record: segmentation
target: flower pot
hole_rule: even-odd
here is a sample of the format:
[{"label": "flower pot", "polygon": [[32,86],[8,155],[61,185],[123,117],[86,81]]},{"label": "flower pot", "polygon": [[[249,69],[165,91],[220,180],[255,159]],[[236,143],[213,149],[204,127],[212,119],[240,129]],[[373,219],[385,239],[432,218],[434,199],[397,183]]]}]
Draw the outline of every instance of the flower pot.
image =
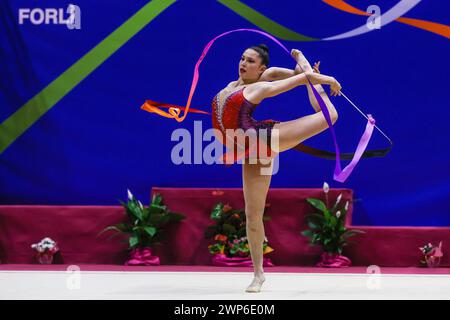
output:
[{"label": "flower pot", "polygon": [[158,256],[152,256],[152,252],[150,247],[145,247],[143,248],[139,248],[133,249],[130,253],[129,258],[125,263],[125,265],[136,266],[141,266],[160,265],[160,260]]},{"label": "flower pot", "polygon": [[250,258],[250,256],[249,252],[238,251],[237,254],[238,256],[244,258],[244,257],[246,258]]},{"label": "flower pot", "polygon": [[323,252],[321,256],[321,261],[315,265],[318,267],[328,267],[332,268],[347,267],[351,266],[351,260],[345,256],[334,253]]},{"label": "flower pot", "polygon": [[[239,267],[246,266],[253,266],[253,264],[250,256],[242,257],[228,257],[224,254],[214,254],[212,258],[212,264],[215,266],[235,266]],[[265,257],[263,259],[263,266],[267,267],[274,266],[270,259]]]},{"label": "flower pot", "polygon": [[42,253],[38,253],[37,255],[37,259],[40,264],[52,264],[53,262],[53,253],[48,252],[44,252]]},{"label": "flower pot", "polygon": [[434,267],[438,267],[440,263],[440,257],[430,256],[425,258],[427,265],[427,267],[433,268]]}]

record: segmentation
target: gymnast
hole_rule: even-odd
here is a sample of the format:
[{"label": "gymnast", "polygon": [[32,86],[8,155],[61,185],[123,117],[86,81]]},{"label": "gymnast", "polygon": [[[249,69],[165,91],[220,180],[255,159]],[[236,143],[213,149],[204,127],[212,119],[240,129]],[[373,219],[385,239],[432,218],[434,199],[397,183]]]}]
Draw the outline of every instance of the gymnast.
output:
[{"label": "gymnast", "polygon": [[[325,84],[330,85],[330,92],[332,96],[340,95],[341,86],[337,80],[333,77],[320,74],[319,69],[320,62],[316,63],[313,68],[300,50],[294,49],[290,53],[297,63],[294,70],[277,67],[269,67],[269,49],[265,44],[249,47],[244,51],[239,63],[239,76],[238,80],[231,82],[215,96],[212,102],[212,121],[215,131],[225,135],[231,130],[241,129],[246,130],[253,129],[257,132],[266,131],[262,139],[257,139],[257,150],[260,150],[260,142],[264,141],[269,152],[262,157],[252,158],[248,152],[251,146],[245,145],[242,166],[243,188],[245,205],[247,237],[254,270],[254,278],[250,285],[246,288],[245,292],[260,292],[261,287],[265,280],[263,268],[263,244],[265,237],[263,220],[262,218],[272,174],[262,174],[263,169],[273,170],[273,158],[279,153],[290,149],[307,139],[324,131],[328,128],[327,122],[308,82],[308,78],[324,101],[328,110],[333,124],[338,120],[338,113],[321,85]],[[309,100],[316,113],[284,122],[269,120],[256,121],[252,116],[253,111],[264,99],[275,96],[295,88],[301,85],[307,85]],[[239,159],[233,155],[232,163],[236,163]],[[271,141],[278,141],[274,145]],[[270,161],[262,161],[263,158]]]}]

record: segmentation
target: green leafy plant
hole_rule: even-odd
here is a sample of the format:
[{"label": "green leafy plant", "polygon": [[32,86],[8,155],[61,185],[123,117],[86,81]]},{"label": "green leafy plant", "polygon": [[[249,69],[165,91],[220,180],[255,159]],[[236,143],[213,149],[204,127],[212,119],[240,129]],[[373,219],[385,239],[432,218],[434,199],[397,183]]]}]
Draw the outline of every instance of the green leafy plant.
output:
[{"label": "green leafy plant", "polygon": [[120,223],[106,228],[99,233],[101,233],[112,230],[117,232],[111,238],[119,234],[128,234],[129,249],[152,247],[154,245],[160,244],[164,229],[169,224],[178,222],[186,218],[183,214],[170,211],[167,206],[163,204],[161,195],[157,193],[153,195],[150,205],[146,207],[139,201],[135,197],[128,189],[128,200],[126,203],[120,200],[119,201],[125,209],[125,213],[128,219],[126,223]]},{"label": "green leafy plant", "polygon": [[320,212],[318,212],[307,214],[306,217],[309,229],[302,231],[301,234],[309,238],[310,238],[310,245],[321,245],[324,251],[330,254],[342,254],[343,248],[350,243],[349,238],[357,234],[364,233],[364,231],[353,229],[349,230],[344,226],[349,204],[348,200],[344,206],[340,205],[342,194],[338,196],[332,208],[329,210],[328,201],[328,194],[329,188],[327,183],[325,182],[323,187],[325,198],[325,202],[320,199],[312,198],[307,198],[306,201]]},{"label": "green leafy plant", "polygon": [[[212,254],[224,254],[229,257],[239,256],[240,257],[244,257],[249,256],[250,252],[248,242],[246,235],[246,218],[244,210],[236,210],[227,204],[219,203],[214,206],[210,216],[216,223],[205,230],[205,239],[214,239],[214,243],[208,246],[209,252]],[[268,246],[267,237],[263,244],[264,255],[274,250]],[[270,220],[270,217],[263,215],[263,220],[265,221]],[[265,208],[269,208],[267,204]]]}]

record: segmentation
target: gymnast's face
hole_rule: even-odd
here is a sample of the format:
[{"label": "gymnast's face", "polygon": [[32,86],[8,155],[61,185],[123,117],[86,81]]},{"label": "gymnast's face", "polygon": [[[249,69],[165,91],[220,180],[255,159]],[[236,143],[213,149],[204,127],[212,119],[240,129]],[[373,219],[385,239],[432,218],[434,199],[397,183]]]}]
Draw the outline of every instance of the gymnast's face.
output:
[{"label": "gymnast's face", "polygon": [[242,55],[240,60],[239,67],[239,75],[242,80],[247,80],[254,81],[258,80],[261,75],[267,67],[261,63],[262,59],[256,51],[252,49],[247,49]]}]

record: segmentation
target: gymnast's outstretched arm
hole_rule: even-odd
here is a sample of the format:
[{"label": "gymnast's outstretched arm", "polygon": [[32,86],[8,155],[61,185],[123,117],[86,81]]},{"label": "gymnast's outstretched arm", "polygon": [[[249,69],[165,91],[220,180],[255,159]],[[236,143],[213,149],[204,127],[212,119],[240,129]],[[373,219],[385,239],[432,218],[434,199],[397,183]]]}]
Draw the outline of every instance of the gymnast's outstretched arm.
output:
[{"label": "gymnast's outstretched arm", "polygon": [[309,79],[313,85],[318,84],[326,84],[330,85],[331,91],[331,95],[336,95],[340,94],[341,85],[339,83],[334,77],[324,75],[310,72],[306,72],[282,80],[272,81],[273,82],[264,81],[258,82],[248,87],[246,93],[249,100],[254,103],[260,103],[264,98],[273,97],[282,93],[290,90],[298,86],[307,84]]},{"label": "gymnast's outstretched arm", "polygon": [[271,67],[267,69],[264,71],[259,79],[259,81],[271,81],[282,80],[293,76],[302,73],[302,71],[299,65],[298,64],[294,70],[286,68],[278,67]]},{"label": "gymnast's outstretched arm", "polygon": [[[319,69],[320,61],[315,63],[312,68],[308,61],[300,51],[296,49],[291,50],[292,57],[298,62],[294,70],[289,69],[285,68],[275,67],[271,67],[265,70],[258,81],[273,81],[285,79],[304,72],[313,72],[320,73]],[[317,113],[321,110],[319,105],[313,93],[311,86],[307,85],[308,97],[312,107]],[[328,97],[324,90],[320,84],[313,85],[318,93],[319,93],[326,104],[332,104]]]},{"label": "gymnast's outstretched arm", "polygon": [[287,69],[289,68],[274,67],[270,67],[263,72],[259,79],[259,81],[273,81],[285,79],[300,73],[295,70]]}]

